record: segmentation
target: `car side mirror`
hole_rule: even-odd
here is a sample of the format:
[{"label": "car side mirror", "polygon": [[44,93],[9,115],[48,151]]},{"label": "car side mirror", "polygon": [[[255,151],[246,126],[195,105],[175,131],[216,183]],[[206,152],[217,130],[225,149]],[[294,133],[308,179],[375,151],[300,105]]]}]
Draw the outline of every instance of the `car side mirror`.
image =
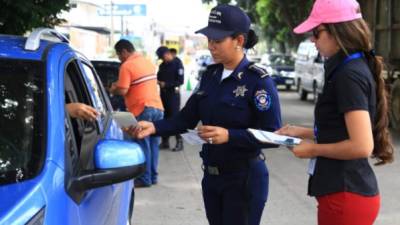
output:
[{"label": "car side mirror", "polygon": [[145,156],[140,146],[136,143],[117,140],[102,140],[95,146],[94,157],[95,165],[96,169],[93,171],[88,171],[75,178],[72,185],[79,191],[84,191],[89,189],[101,187],[129,180],[137,177],[144,173],[146,168],[145,163]]}]

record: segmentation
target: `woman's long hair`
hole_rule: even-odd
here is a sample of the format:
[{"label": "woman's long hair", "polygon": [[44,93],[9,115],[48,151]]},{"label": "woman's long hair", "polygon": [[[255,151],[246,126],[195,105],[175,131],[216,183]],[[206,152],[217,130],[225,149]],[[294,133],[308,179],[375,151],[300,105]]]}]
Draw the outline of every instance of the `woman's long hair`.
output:
[{"label": "woman's long hair", "polygon": [[380,165],[394,161],[393,160],[393,147],[388,126],[389,122],[388,113],[388,94],[385,87],[385,82],[382,74],[383,66],[383,58],[375,55],[372,49],[371,34],[370,30],[366,22],[362,19],[358,19],[353,21],[331,24],[324,24],[328,31],[336,40],[341,50],[345,52],[347,55],[351,52],[356,51],[362,51],[367,59],[368,65],[374,77],[376,84],[377,108],[376,106],[377,113],[375,121],[373,125],[374,149],[373,150],[372,157],[377,159],[376,165]]}]

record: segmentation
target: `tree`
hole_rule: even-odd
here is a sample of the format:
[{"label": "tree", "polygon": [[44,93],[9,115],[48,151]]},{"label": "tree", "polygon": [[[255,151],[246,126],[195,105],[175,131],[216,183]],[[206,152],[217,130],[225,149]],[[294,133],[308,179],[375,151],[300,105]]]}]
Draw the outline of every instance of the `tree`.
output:
[{"label": "tree", "polygon": [[52,27],[65,21],[57,17],[57,14],[64,10],[69,10],[69,0],[56,0],[58,1],[50,0],[0,0],[0,33],[6,34],[10,34],[21,35],[28,31],[29,31],[36,27]]},{"label": "tree", "polygon": [[[276,43],[280,46],[280,50],[284,52],[286,51],[287,47],[292,48],[298,45],[303,37],[295,34],[292,32],[293,28],[305,19],[310,11],[313,0],[298,0],[294,1],[290,0],[236,0],[237,5],[243,8],[250,16],[253,22],[259,26],[263,36],[264,36],[269,43]],[[232,0],[217,0],[218,3],[230,3]],[[213,0],[203,0],[204,3],[209,3]]]}]

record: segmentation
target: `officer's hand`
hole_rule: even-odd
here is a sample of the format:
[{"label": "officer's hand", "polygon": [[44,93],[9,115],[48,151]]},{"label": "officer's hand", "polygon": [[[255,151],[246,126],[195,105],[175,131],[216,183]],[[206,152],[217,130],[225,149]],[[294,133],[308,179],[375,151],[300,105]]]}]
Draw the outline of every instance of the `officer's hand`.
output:
[{"label": "officer's hand", "polygon": [[82,119],[90,121],[94,121],[99,114],[96,110],[96,109],[88,105],[81,103],[67,103],[66,106],[68,112],[71,117],[76,118]]},{"label": "officer's hand", "polygon": [[124,128],[122,129],[133,137],[138,139],[142,139],[147,137],[155,133],[156,131],[156,130],[153,123],[152,122],[144,121],[139,121],[136,127],[132,126],[128,128]]},{"label": "officer's hand", "polygon": [[315,154],[315,150],[316,144],[306,141],[302,141],[300,144],[295,146],[291,149],[294,155],[299,158],[312,158],[318,156]]},{"label": "officer's hand", "polygon": [[197,129],[200,137],[208,143],[211,144],[223,144],[228,142],[229,138],[229,133],[227,129],[221,127],[213,126],[199,126]]}]

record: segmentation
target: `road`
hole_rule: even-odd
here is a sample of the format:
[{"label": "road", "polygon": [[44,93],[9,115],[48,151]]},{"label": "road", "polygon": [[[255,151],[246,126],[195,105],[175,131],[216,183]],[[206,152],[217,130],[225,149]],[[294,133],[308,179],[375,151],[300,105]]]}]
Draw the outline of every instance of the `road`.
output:
[{"label": "road", "polygon": [[[200,182],[202,177],[201,162],[198,153],[201,147],[185,144],[185,150],[182,152],[160,151],[159,176],[159,183],[151,188],[137,189],[133,221],[133,225],[207,225],[202,199]],[[264,150],[266,161],[270,174],[270,187],[269,198],[262,219],[262,225],[309,225],[316,224],[316,200],[306,195],[307,181],[308,177],[306,173],[308,160],[297,159],[285,148],[278,149]],[[379,216],[375,225],[400,225],[400,163],[396,161],[390,165],[374,167],[378,180],[382,199],[382,204]],[[296,92],[280,91],[282,114],[283,122],[300,125],[311,126],[313,122],[312,118],[314,105],[311,101],[301,102]],[[398,148],[400,144],[399,135],[394,135],[394,140],[396,151],[397,160],[400,155]],[[185,100],[190,93],[185,92],[182,99]]]}]

